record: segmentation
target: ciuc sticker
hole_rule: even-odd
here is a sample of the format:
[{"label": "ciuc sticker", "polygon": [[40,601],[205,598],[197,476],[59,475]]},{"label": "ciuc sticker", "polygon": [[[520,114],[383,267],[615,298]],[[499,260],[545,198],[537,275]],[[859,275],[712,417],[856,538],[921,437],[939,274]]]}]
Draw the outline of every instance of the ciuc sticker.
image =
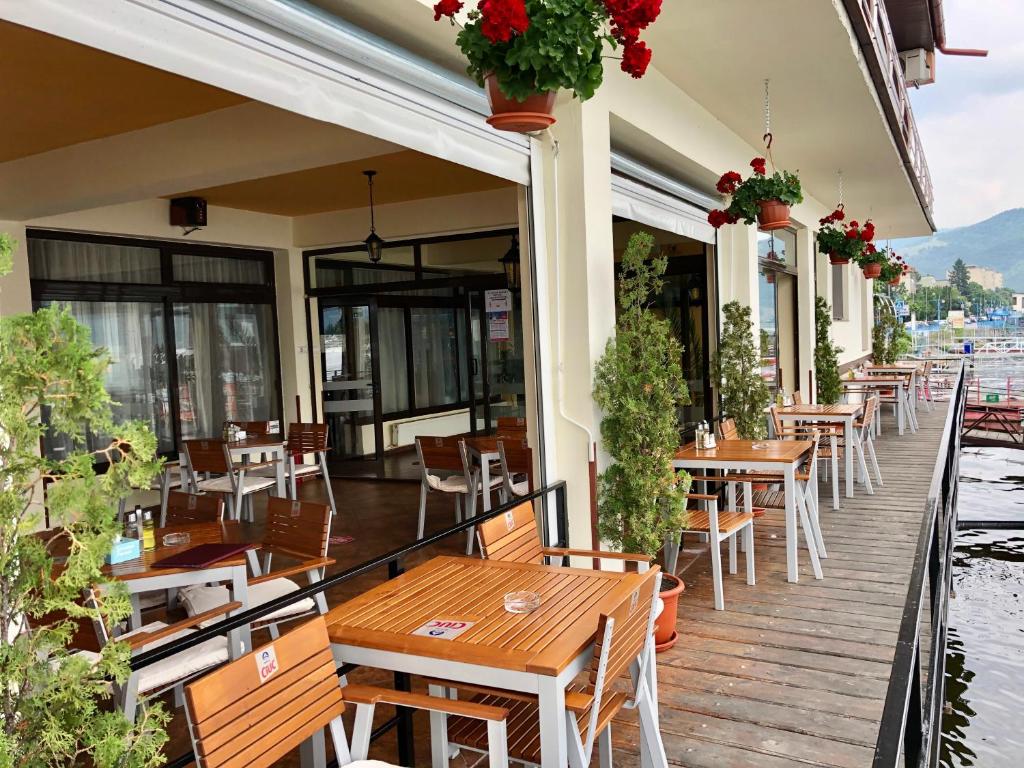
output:
[{"label": "ciuc sticker", "polygon": [[260,684],[266,681],[276,674],[279,668],[275,650],[273,645],[259,651],[256,656],[259,680]]},{"label": "ciuc sticker", "polygon": [[455,619],[434,619],[427,622],[412,632],[413,635],[449,640],[457,637],[472,627],[475,622]]}]

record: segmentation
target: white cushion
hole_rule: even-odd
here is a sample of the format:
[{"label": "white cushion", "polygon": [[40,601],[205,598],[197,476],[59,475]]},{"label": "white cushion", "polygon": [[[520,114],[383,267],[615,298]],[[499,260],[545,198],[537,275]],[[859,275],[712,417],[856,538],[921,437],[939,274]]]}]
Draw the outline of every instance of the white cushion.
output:
[{"label": "white cushion", "polygon": [[368,760],[359,760],[348,763],[343,768],[398,768],[398,766],[378,760]]},{"label": "white cushion", "polygon": [[[295,475],[298,477],[320,472],[320,468],[319,464],[295,464]],[[276,478],[276,467],[262,467],[252,471],[251,476],[269,478]],[[291,473],[286,469],[286,476]],[[251,475],[248,472],[247,477]]]},{"label": "white cushion", "polygon": [[[217,637],[139,670],[139,693],[164,689],[169,685],[188,678],[197,673],[228,661],[229,657],[228,641],[226,637]],[[144,650],[150,650],[195,633],[193,629],[186,629],[171,636],[157,640],[144,646]],[[140,628],[119,636],[120,640],[142,632],[151,632],[165,628],[167,624],[158,621],[147,624]]]},{"label": "white cushion", "polygon": [[149,591],[138,594],[139,609],[143,611],[157,607],[166,605],[166,591]]},{"label": "white cushion", "polygon": [[517,496],[526,496],[530,491],[529,484],[529,480],[524,480],[512,484],[512,492]]},{"label": "white cushion", "polygon": [[[449,493],[467,493],[467,484],[463,475],[453,475],[442,479],[438,475],[427,474],[427,480],[428,484],[432,489]],[[489,487],[493,489],[503,485],[503,478],[500,476],[491,476]],[[478,480],[477,487],[477,491],[481,491],[482,485]]]},{"label": "white cushion", "polygon": [[[193,586],[182,588],[179,592],[179,599],[188,614],[194,616],[230,602],[230,591],[225,585],[216,586]],[[252,608],[266,603],[274,599],[298,591],[299,585],[286,577],[248,586],[248,607]],[[312,611],[316,607],[313,598],[306,598],[298,602],[287,606],[258,621],[263,622]],[[220,621],[222,617],[217,617],[200,624],[205,627]]]},{"label": "white cushion", "polygon": [[[230,494],[234,493],[231,478],[227,475],[198,482],[198,488],[203,491]],[[243,494],[254,493],[272,487],[276,483],[275,479],[260,477],[247,473],[242,483]]]}]

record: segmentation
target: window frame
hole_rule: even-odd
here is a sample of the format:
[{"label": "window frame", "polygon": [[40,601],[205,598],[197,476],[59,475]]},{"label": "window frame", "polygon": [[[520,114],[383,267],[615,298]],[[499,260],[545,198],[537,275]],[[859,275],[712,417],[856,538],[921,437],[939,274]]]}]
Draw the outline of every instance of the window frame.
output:
[{"label": "window frame", "polygon": [[[220,304],[269,304],[272,324],[271,332],[275,357],[273,390],[276,400],[270,409],[283,417],[284,409],[281,369],[281,354],[273,252],[268,250],[107,234],[96,234],[34,228],[26,228],[26,240],[39,239],[83,242],[104,245],[145,247],[160,251],[162,283],[126,283],[40,279],[29,276],[34,309],[44,302],[78,301],[83,302],[138,302],[163,303],[165,343],[168,350],[176,349],[174,322],[174,305],[181,303]],[[172,254],[183,254],[258,261],[263,263],[264,283],[230,284],[173,280]],[[169,398],[172,412],[171,425],[174,450],[160,455],[176,457],[181,441],[181,412],[177,355],[168,355]]]}]

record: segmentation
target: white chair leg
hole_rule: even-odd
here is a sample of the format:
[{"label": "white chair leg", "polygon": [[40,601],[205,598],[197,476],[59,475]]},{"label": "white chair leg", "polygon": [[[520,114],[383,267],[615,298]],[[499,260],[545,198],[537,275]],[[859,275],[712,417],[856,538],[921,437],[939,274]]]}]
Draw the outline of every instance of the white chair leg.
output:
[{"label": "white chair leg", "polygon": [[427,500],[427,488],[425,484],[421,484],[420,495],[420,500],[418,518],[417,533],[416,537],[418,541],[424,537],[426,504]]},{"label": "white chair leg", "polygon": [[800,524],[804,532],[805,542],[807,548],[810,556],[813,571],[816,579],[822,579],[823,577],[816,544],[816,537],[804,503],[802,494],[798,488],[795,494],[797,510]]},{"label": "white chair leg", "polygon": [[864,449],[860,440],[855,436],[856,457],[857,459],[859,472],[862,474],[866,492],[873,496],[874,492],[868,472],[867,464],[865,460]]},{"label": "white chair leg", "polygon": [[507,728],[506,720],[487,720],[489,768],[508,768]]},{"label": "white chair leg", "polygon": [[[477,494],[467,494],[466,499],[466,520],[474,518],[476,513]],[[474,546],[476,526],[469,528],[466,532],[467,539],[466,548],[466,556],[472,555]]]},{"label": "white chair leg", "polygon": [[723,581],[720,544],[713,535],[711,545],[711,553],[713,576],[714,598],[715,610],[724,610]]},{"label": "white chair leg", "polygon": [[236,521],[240,521],[241,519],[243,503],[243,496],[240,489],[235,493],[232,516],[232,520]]},{"label": "white chair leg", "polygon": [[455,494],[454,496],[455,524],[462,522],[462,494]]},{"label": "white chair leg", "polygon": [[729,547],[729,570],[730,574],[737,574],[737,537],[734,533],[728,537]]},{"label": "white chair leg", "polygon": [[599,768],[612,768],[613,763],[612,752],[612,737],[611,730],[612,726],[610,722],[598,736],[599,756]]},{"label": "white chair leg", "polygon": [[803,501],[804,506],[808,513],[808,517],[811,523],[818,552],[820,558],[827,558],[827,555],[820,526],[820,522],[817,509],[813,502],[811,491],[806,486],[802,488],[798,486],[797,492]]},{"label": "white chair leg", "polygon": [[745,557],[747,573],[747,585],[755,585],[756,581],[755,574],[754,545],[753,528],[752,523],[743,529],[744,540],[746,544],[745,553]]},{"label": "white chair leg", "polygon": [[866,442],[868,452],[872,465],[877,483],[880,487],[884,485],[882,478],[873,443],[873,440],[869,439]]}]

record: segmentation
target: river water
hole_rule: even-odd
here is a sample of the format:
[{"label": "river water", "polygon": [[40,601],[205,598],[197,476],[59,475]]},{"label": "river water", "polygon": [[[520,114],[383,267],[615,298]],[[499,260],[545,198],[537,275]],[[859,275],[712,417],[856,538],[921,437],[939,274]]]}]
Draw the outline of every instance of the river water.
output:
[{"label": "river water", "polygon": [[1004,448],[964,448],[960,457],[959,520],[1020,520],[1022,529],[991,531],[967,530],[959,532],[953,562],[953,595],[950,601],[949,632],[946,659],[946,711],[943,721],[942,765],[947,767],[1018,768],[1024,765],[1024,450]]}]

